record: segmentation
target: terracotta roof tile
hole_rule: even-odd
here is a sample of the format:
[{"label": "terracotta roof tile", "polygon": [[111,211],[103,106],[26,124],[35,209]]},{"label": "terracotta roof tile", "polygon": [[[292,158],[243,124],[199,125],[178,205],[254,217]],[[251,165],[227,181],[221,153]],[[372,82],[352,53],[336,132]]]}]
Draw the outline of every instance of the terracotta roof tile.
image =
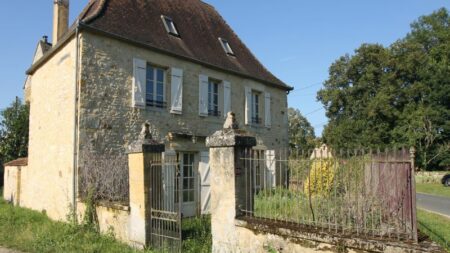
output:
[{"label": "terracotta roof tile", "polygon": [[[239,38],[215,9],[210,5],[198,0],[91,0],[80,16],[81,22],[93,28],[147,45],[165,51],[189,58],[230,71],[235,72],[261,80],[288,90],[292,89],[268,71],[251,52]],[[172,18],[180,34],[180,38],[168,34],[161,20],[161,14]],[[236,57],[227,55],[224,51],[219,41],[219,37],[227,39]]]},{"label": "terracotta roof tile", "polygon": [[20,158],[15,160],[4,164],[4,167],[21,166],[27,166],[28,164],[28,158]]}]

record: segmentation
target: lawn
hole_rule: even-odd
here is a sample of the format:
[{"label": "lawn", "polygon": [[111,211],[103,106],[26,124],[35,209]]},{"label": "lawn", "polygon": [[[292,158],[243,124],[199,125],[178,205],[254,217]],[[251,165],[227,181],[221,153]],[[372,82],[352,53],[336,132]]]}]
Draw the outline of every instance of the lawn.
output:
[{"label": "lawn", "polygon": [[424,211],[419,209],[417,212],[418,223],[420,231],[426,234],[434,241],[438,243],[444,247],[450,252],[450,220],[440,215]]},{"label": "lawn", "polygon": [[[52,221],[44,214],[34,211],[22,208],[14,207],[8,204],[0,197],[0,244],[1,246],[26,252],[99,252],[150,253],[150,250],[142,251],[135,250],[124,244],[117,241],[110,235],[101,235],[91,228],[84,226],[73,224]],[[211,242],[210,217],[195,219],[191,219],[183,221],[183,252],[211,252]]]},{"label": "lawn", "polygon": [[416,191],[420,193],[422,193],[439,196],[448,197],[450,198],[450,187],[445,187],[441,184],[433,183],[417,183],[416,186]]}]

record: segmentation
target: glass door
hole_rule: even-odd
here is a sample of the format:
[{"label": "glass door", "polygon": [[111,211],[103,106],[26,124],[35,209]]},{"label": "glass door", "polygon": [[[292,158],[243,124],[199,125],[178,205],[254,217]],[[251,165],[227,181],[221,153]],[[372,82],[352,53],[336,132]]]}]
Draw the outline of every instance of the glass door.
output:
[{"label": "glass door", "polygon": [[192,153],[179,153],[181,171],[180,175],[180,179],[182,182],[182,188],[181,192],[182,196],[182,211],[183,217],[191,217],[196,215],[196,190],[197,192],[196,185],[196,176],[195,155]]}]

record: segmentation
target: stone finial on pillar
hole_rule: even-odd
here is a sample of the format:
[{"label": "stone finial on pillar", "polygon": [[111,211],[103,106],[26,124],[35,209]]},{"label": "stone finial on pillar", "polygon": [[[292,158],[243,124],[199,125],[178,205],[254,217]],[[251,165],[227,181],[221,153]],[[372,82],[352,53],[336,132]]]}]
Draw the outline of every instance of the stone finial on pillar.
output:
[{"label": "stone finial on pillar", "polygon": [[133,142],[129,147],[129,153],[153,153],[164,152],[164,149],[165,145],[153,139],[153,137],[151,133],[150,132],[150,125],[147,121],[142,125],[142,129],[137,140],[138,141]]}]

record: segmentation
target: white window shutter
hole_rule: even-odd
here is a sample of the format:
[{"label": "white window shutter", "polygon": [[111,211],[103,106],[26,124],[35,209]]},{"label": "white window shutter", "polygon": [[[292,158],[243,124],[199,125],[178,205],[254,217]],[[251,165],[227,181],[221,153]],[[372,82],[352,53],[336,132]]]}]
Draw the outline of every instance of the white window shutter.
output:
[{"label": "white window shutter", "polygon": [[265,125],[267,128],[271,128],[272,124],[271,113],[271,94],[267,92],[265,94]]},{"label": "white window shutter", "polygon": [[201,190],[200,188],[201,200],[201,214],[209,214],[210,212],[211,193],[210,182],[210,173],[209,156],[209,152],[201,152],[200,155],[199,169],[200,177],[200,184]]},{"label": "white window shutter", "polygon": [[252,99],[251,100],[252,92],[250,87],[245,87],[245,124],[248,125],[251,123],[251,116],[252,118],[251,111],[251,107],[252,107],[251,103]]},{"label": "white window shutter", "polygon": [[208,114],[208,76],[204,75],[200,75],[199,78],[199,115],[202,116],[207,116]]},{"label": "white window shutter", "polygon": [[170,112],[174,114],[182,114],[182,109],[183,87],[183,70],[181,69],[176,68],[172,68],[171,73],[171,108]]},{"label": "white window shutter", "polygon": [[169,211],[177,211],[175,210],[169,210],[175,208],[173,204],[176,202],[174,198],[176,189],[175,182],[177,166],[177,156],[176,152],[172,150],[168,150],[162,154],[163,160],[162,175],[162,187],[164,198],[163,202],[161,203],[162,207]]},{"label": "white window shutter", "polygon": [[132,97],[132,107],[143,108],[145,108],[146,104],[146,61],[134,57],[133,62],[133,74]]},{"label": "white window shutter", "polygon": [[224,118],[226,118],[228,113],[231,112],[231,85],[229,81],[223,81],[224,93],[224,107],[223,112]]},{"label": "white window shutter", "polygon": [[267,174],[266,172],[267,177],[266,180],[267,180],[266,184],[270,187],[276,188],[276,165],[275,154],[275,150],[266,150],[265,152],[266,160]]}]

